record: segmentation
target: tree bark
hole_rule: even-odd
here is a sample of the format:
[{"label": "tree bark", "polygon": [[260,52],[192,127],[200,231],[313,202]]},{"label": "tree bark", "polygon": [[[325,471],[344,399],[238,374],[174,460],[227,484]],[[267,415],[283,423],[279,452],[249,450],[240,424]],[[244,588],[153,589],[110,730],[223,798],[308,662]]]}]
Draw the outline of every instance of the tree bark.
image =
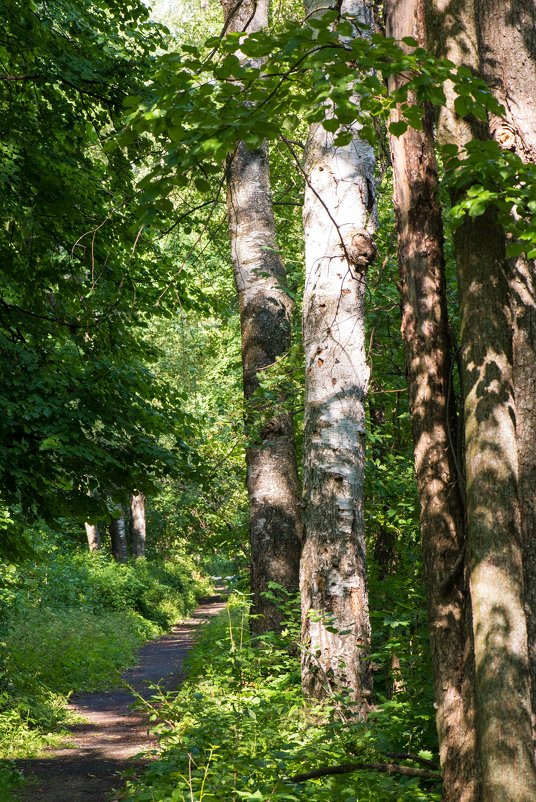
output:
[{"label": "tree bark", "polygon": [[[306,366],[304,452],[304,540],[301,567],[303,662],[302,681],[305,693],[319,697],[342,691],[348,691],[357,705],[365,711],[371,688],[371,673],[367,657],[370,641],[363,505],[364,475],[365,406],[368,378],[364,344],[364,311],[367,268],[377,252],[370,236],[375,229],[374,158],[372,147],[359,139],[357,127],[350,145],[334,147],[334,136],[317,123],[310,128],[305,157],[306,186],[303,213],[305,240],[306,270],[303,310],[303,332]],[[371,24],[368,8],[360,2],[343,2],[341,10]],[[304,6],[308,17],[326,4],[320,0],[313,0]]]},{"label": "tree bark", "polygon": [[94,552],[99,551],[101,547],[101,543],[100,534],[97,524],[93,524],[86,522],[85,527],[87,538],[89,550],[90,552]]},{"label": "tree bark", "polygon": [[139,493],[131,496],[130,509],[131,507],[131,526],[132,548],[133,557],[145,557],[146,537],[145,502],[145,497],[143,493]]},{"label": "tree bark", "polygon": [[118,518],[113,518],[110,522],[110,532],[112,548],[112,554],[115,560],[120,563],[124,563],[128,561],[128,554],[125,517],[122,511]]},{"label": "tree bark", "polygon": [[[452,350],[447,309],[441,208],[437,197],[438,181],[431,113],[423,108],[423,131],[410,129],[399,137],[391,136],[394,196],[397,224],[403,335],[410,396],[410,409],[413,433],[416,477],[420,502],[420,518],[430,630],[436,717],[443,782],[442,802],[476,802],[478,792],[472,691],[473,663],[470,623],[467,619],[463,562],[459,565],[464,546],[464,495],[456,451],[456,414],[454,392],[452,388]],[[385,0],[386,34],[399,40],[411,36],[424,46],[426,42],[423,0],[407,0],[402,4],[393,0]],[[398,77],[390,82],[393,89],[403,81]],[[397,109],[391,121],[397,121],[401,116]]]},{"label": "tree bark", "polygon": [[[502,0],[476,0],[478,39],[482,74],[505,109],[503,118],[491,118],[491,133],[501,146],[516,152],[524,161],[536,163],[536,104],[534,97],[536,82],[536,7],[531,0],[515,0],[507,3]],[[514,329],[513,346],[513,373],[516,415],[521,521],[524,551],[525,599],[526,605],[532,692],[533,730],[536,719],[536,262],[522,255],[510,262],[510,299]]]},{"label": "tree bark", "polygon": [[[258,387],[261,374],[290,348],[292,300],[287,291],[285,268],[278,248],[272,204],[267,145],[252,150],[240,143],[226,164],[228,219],[235,278],[240,310],[244,391],[248,436],[252,438],[254,429],[251,399]],[[263,427],[255,443],[247,447],[247,483],[250,511],[251,574],[252,606],[251,630],[256,633],[280,628],[281,612],[275,604],[263,596],[272,581],[293,592],[298,589],[301,528],[298,482],[292,415],[284,407],[285,399],[281,398],[281,406]],[[238,6],[230,0],[221,0],[229,32],[246,31],[251,33],[266,27],[268,22],[268,0],[245,0]]]},{"label": "tree bark", "polygon": [[[479,799],[485,802],[518,802],[536,799],[536,772],[532,740],[530,683],[526,621],[523,592],[523,547],[520,528],[519,481],[513,375],[512,322],[509,306],[508,266],[505,253],[505,236],[491,209],[476,219],[466,218],[455,234],[454,241],[457,265],[461,323],[461,358],[464,393],[467,499],[467,573],[470,593],[475,657],[475,715],[481,785]],[[442,14],[441,3],[437,3],[446,54],[456,63],[464,63],[476,70],[480,67],[473,2],[458,9],[451,6]],[[443,138],[463,146],[471,135],[466,123],[460,123],[450,105],[448,129],[439,128]],[[470,47],[462,54],[455,33],[462,27]]]}]

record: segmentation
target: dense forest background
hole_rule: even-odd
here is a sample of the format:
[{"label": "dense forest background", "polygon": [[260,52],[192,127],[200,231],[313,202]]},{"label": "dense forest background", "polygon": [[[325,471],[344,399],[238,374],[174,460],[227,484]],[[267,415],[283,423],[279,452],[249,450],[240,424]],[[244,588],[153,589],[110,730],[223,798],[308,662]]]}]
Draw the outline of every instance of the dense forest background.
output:
[{"label": "dense forest background", "polygon": [[[181,691],[161,701],[158,729],[162,751],[144,777],[127,784],[125,800],[436,800],[473,802],[536,799],[533,729],[536,694],[536,594],[534,587],[535,378],[535,11],[529,3],[479,0],[469,10],[409,0],[381,4],[314,2],[163,2],[3,0],[0,40],[0,180],[2,184],[0,335],[0,793],[19,782],[15,760],[60,742],[69,718],[65,702],[72,691],[112,687],[142,641],[164,632],[224,576],[231,589],[227,614],[204,630]],[[506,33],[523,59],[504,52]]]}]

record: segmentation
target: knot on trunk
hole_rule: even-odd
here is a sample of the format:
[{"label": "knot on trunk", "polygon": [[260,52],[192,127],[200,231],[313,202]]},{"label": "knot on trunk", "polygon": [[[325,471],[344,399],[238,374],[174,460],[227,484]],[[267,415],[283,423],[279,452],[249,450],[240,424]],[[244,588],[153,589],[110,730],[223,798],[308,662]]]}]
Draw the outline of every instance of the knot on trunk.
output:
[{"label": "knot on trunk", "polygon": [[493,137],[504,150],[514,150],[516,146],[516,133],[514,127],[507,121],[502,118],[496,117],[492,117],[490,124],[490,131]]},{"label": "knot on trunk", "polygon": [[358,272],[365,272],[375,259],[377,254],[377,248],[370,234],[364,230],[360,229],[353,229],[349,234],[348,240],[346,244],[346,249],[350,262]]}]

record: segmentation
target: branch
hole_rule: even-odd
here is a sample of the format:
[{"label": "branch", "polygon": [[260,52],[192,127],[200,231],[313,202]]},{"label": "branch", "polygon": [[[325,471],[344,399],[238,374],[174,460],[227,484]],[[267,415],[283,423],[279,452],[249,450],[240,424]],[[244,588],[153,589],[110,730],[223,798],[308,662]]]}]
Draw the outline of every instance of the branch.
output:
[{"label": "branch", "polygon": [[410,767],[389,763],[357,763],[328,767],[320,768],[304,773],[295,775],[289,778],[289,782],[299,783],[326,776],[350,773],[356,771],[367,771],[372,770],[390,774],[398,774],[406,776],[437,780],[441,780],[441,774],[437,772],[429,770]]},{"label": "branch", "polygon": [[41,75],[37,74],[32,74],[30,75],[4,75],[0,76],[0,81],[25,81],[38,79],[42,77]]},{"label": "branch", "polygon": [[399,760],[412,760],[419,763],[429,769],[438,771],[439,767],[437,761],[421,757],[422,756],[405,753],[400,753],[384,752],[385,756],[388,757]]}]

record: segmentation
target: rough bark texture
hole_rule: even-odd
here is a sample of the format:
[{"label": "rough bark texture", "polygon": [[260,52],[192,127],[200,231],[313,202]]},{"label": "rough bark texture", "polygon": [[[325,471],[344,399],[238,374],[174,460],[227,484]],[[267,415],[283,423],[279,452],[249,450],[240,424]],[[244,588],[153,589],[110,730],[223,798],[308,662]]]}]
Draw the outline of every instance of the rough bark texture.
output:
[{"label": "rough bark texture", "polygon": [[467,558],[474,635],[477,738],[482,776],[481,800],[492,802],[536,799],[536,774],[532,741],[529,674],[526,623],[523,599],[523,560],[518,499],[518,469],[512,360],[512,335],[503,233],[490,212],[461,226],[456,237],[460,295],[463,379],[465,390],[465,421],[468,531]]},{"label": "rough bark texture", "polygon": [[[467,624],[465,584],[462,557],[464,546],[464,494],[456,454],[456,414],[452,384],[452,360],[446,299],[441,208],[437,196],[438,181],[431,116],[423,110],[423,131],[410,129],[400,137],[391,136],[394,194],[397,223],[403,334],[410,395],[410,408],[413,432],[416,476],[420,502],[420,516],[430,628],[436,717],[443,781],[443,802],[474,802],[477,798],[476,749],[472,700],[472,662],[470,628]],[[387,35],[399,39],[410,36],[422,44],[426,42],[423,0],[408,0],[403,4],[388,0],[384,4]],[[393,121],[399,120],[399,112],[394,111]]]},{"label": "rough bark texture", "polygon": [[100,532],[97,525],[86,522],[85,527],[87,538],[89,551],[94,552],[100,550],[101,546]]},{"label": "rough bark texture", "polygon": [[[260,374],[288,350],[290,345],[292,301],[286,290],[285,268],[278,249],[272,204],[267,146],[252,150],[240,143],[226,165],[228,218],[232,253],[240,310],[244,391],[247,420],[252,418],[248,403],[258,386]],[[281,408],[263,427],[257,438],[258,442],[247,448],[247,482],[250,511],[252,614],[252,630],[257,633],[278,628],[281,615],[276,606],[262,597],[270,582],[276,582],[292,592],[298,588],[301,529],[297,470],[292,417],[281,400]],[[256,31],[266,26],[268,19],[268,0],[257,3],[246,0],[239,6],[223,1],[225,19],[229,31]]]},{"label": "rough bark texture", "polygon": [[131,501],[130,505],[131,511],[131,530],[132,552],[134,557],[145,557],[146,535],[145,506],[145,497],[143,493],[139,493],[131,496]]},{"label": "rough bark texture", "polygon": [[[481,785],[479,799],[483,802],[526,802],[536,798],[536,772],[533,753],[527,635],[523,588],[523,552],[520,524],[516,422],[513,379],[512,322],[509,306],[508,267],[505,254],[505,238],[492,210],[473,220],[467,218],[457,231],[455,241],[461,320],[461,355],[465,419],[467,502],[467,572],[470,594],[475,656],[475,715]],[[474,3],[455,4],[444,8],[442,0],[435,4],[444,52],[454,61],[478,70],[480,65]],[[439,126],[442,137],[463,147],[470,135],[450,108],[449,126]],[[469,45],[461,52],[456,33],[462,29]]]},{"label": "rough bark texture", "polygon": [[[491,119],[491,134],[502,146],[515,151],[524,161],[536,163],[536,6],[532,0],[476,0],[479,47],[482,73],[505,110],[504,117]],[[514,329],[513,352],[521,518],[524,549],[525,593],[532,687],[533,722],[536,722],[536,263],[521,256],[511,262],[510,283],[510,297]]]},{"label": "rough bark texture", "polygon": [[[348,690],[358,705],[365,709],[371,686],[370,668],[366,658],[370,641],[363,508],[365,416],[364,407],[368,381],[364,344],[364,305],[367,267],[376,255],[371,235],[375,227],[374,194],[374,158],[371,146],[359,139],[357,129],[353,141],[345,147],[333,147],[334,136],[318,124],[311,126],[305,156],[306,187],[303,212],[306,252],[306,275],[303,312],[303,329],[306,366],[304,453],[304,541],[301,568],[302,624],[304,651],[302,680],[305,692],[320,697],[342,689]],[[342,3],[342,11],[370,21],[366,8],[360,3]],[[325,2],[306,3],[306,13],[310,15]]]},{"label": "rough bark texture", "polygon": [[112,552],[114,559],[118,562],[127,562],[128,558],[128,554],[125,517],[121,511],[121,515],[116,519],[112,519],[110,523],[110,532],[112,548]]}]

